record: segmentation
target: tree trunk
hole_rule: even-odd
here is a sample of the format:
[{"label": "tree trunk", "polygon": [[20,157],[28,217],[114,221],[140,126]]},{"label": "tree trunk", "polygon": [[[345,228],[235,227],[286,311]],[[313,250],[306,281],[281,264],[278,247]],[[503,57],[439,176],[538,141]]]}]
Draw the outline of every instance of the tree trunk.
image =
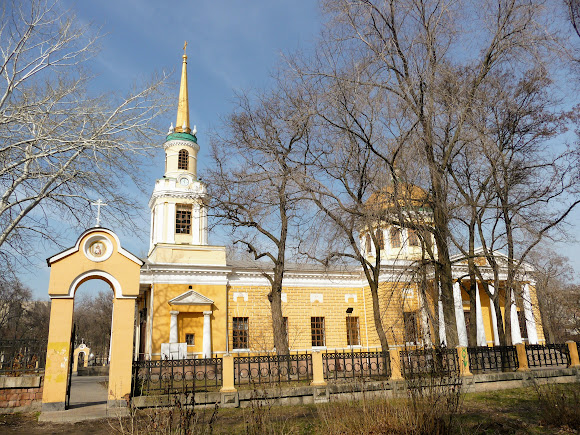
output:
[{"label": "tree trunk", "polygon": [[383,328],[381,316],[381,312],[379,303],[378,290],[379,285],[376,281],[370,284],[370,288],[373,304],[373,315],[375,327],[380,343],[382,351],[385,352],[389,350],[388,340]]},{"label": "tree trunk", "polygon": [[289,355],[289,350],[287,332],[284,327],[281,296],[282,290],[282,280],[281,277],[278,279],[274,279],[274,281],[270,295],[271,311],[273,329],[274,347],[275,345],[277,355]]}]

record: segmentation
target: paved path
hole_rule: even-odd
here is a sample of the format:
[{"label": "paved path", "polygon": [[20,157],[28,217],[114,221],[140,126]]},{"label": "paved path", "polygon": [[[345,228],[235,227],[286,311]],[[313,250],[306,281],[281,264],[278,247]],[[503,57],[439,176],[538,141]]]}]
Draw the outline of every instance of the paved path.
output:
[{"label": "paved path", "polygon": [[72,423],[92,419],[96,419],[117,416],[120,411],[123,415],[127,411],[125,408],[121,409],[107,410],[107,389],[101,384],[109,378],[106,376],[78,376],[74,375],[71,384],[71,395],[70,406],[68,410],[64,411],[43,412],[39,417],[39,421],[62,422],[67,422]]}]

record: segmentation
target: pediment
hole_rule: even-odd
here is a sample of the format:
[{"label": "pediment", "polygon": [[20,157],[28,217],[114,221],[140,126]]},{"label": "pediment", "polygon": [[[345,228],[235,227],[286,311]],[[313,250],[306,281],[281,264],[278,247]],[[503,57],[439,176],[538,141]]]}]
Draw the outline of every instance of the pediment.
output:
[{"label": "pediment", "polygon": [[214,301],[199,293],[193,290],[190,290],[170,300],[169,303],[171,305],[206,305],[213,304]]}]

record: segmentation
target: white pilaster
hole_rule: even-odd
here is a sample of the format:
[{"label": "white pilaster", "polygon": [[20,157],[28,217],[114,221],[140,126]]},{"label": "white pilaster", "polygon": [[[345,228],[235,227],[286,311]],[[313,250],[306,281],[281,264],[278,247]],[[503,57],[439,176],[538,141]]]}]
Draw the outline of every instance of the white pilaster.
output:
[{"label": "white pilaster", "polygon": [[138,304],[135,304],[135,312],[134,316],[135,320],[135,324],[134,351],[134,359],[135,361],[139,360],[140,339],[141,333],[141,325],[140,316],[138,308]]},{"label": "white pilaster", "polygon": [[[500,344],[497,319],[495,308],[495,304],[494,302],[490,297],[490,310],[492,322],[493,331],[493,335],[494,345],[499,346]],[[495,290],[493,285],[489,285],[489,290],[492,296],[493,295],[495,294]]]},{"label": "white pilaster", "polygon": [[526,283],[523,288],[523,298],[524,312],[528,336],[528,340],[529,344],[538,344],[538,339],[535,321],[532,306],[529,285],[530,284]]},{"label": "white pilaster", "polygon": [[511,295],[511,327],[512,343],[513,345],[522,343],[522,339],[519,324],[516,305],[515,300],[515,296],[512,288]]},{"label": "white pilaster", "polygon": [[211,358],[211,317],[212,311],[204,311],[203,338],[203,358]]},{"label": "white pilaster", "polygon": [[437,283],[438,289],[438,307],[439,329],[439,341],[440,345],[447,346],[446,335],[445,321],[444,317],[443,304],[441,297],[441,288],[440,283]]},{"label": "white pilaster", "polygon": [[476,312],[477,334],[477,346],[487,346],[487,342],[483,320],[481,303],[479,289],[477,285],[476,290]]},{"label": "white pilaster", "polygon": [[171,318],[170,323],[170,330],[169,343],[178,343],[178,321],[177,317],[179,313],[179,311],[170,311]]},{"label": "white pilaster", "polygon": [[175,231],[176,209],[176,203],[167,203],[167,224],[166,222],[167,229],[167,238],[166,243],[175,243]]},{"label": "white pilaster", "polygon": [[192,245],[200,245],[200,238],[201,234],[200,227],[201,227],[200,222],[200,208],[199,204],[195,203],[192,210]]},{"label": "white pilaster", "polygon": [[454,302],[456,318],[457,331],[458,335],[459,346],[464,346],[465,348],[468,344],[467,336],[467,332],[464,315],[462,298],[460,284],[459,282],[455,282],[453,286],[453,290]]}]

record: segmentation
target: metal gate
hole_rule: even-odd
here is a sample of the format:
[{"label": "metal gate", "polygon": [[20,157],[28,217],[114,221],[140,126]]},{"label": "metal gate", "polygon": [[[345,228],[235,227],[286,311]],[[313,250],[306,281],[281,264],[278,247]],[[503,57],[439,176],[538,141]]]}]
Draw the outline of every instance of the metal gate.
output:
[{"label": "metal gate", "polygon": [[76,337],[76,324],[74,323],[70,342],[69,361],[68,372],[67,380],[68,378],[67,384],[65,402],[65,409],[69,409],[71,388],[72,376],[73,371],[72,370],[73,366],[75,337]]}]

